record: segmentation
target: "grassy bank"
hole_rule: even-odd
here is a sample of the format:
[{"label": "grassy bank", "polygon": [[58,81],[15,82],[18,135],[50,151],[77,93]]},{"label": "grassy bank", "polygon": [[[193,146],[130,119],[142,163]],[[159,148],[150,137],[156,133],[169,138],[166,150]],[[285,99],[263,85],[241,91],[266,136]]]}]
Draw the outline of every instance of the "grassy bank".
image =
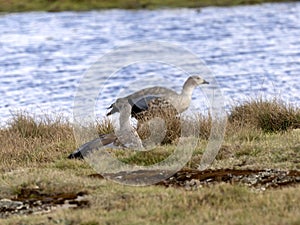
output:
[{"label": "grassy bank", "polygon": [[169,8],[182,7],[196,8],[200,7],[211,6],[230,6],[246,4],[255,4],[267,2],[288,2],[285,0],[200,0],[189,0],[185,1],[179,0],[169,0],[165,1],[157,0],[110,0],[66,0],[25,0],[21,1],[17,0],[0,0],[0,12],[12,12],[35,11],[84,11],[88,10],[111,9],[115,8],[126,9],[151,9],[169,7]]},{"label": "grassy bank", "polygon": [[[124,186],[105,179],[97,179],[87,175],[96,173],[84,160],[72,160],[66,159],[67,155],[79,146],[75,143],[71,124],[61,118],[50,119],[46,117],[36,118],[26,114],[18,114],[8,123],[7,127],[0,129],[0,168],[1,172],[0,183],[0,199],[17,197],[27,189],[35,190],[32,195],[61,194],[84,192],[88,193],[89,206],[81,209],[59,209],[40,214],[32,214],[25,216],[11,216],[5,219],[0,219],[0,224],[119,224],[253,224],[253,220],[258,224],[300,224],[300,198],[299,185],[257,192],[258,190],[239,184],[230,184],[222,182],[197,188],[192,191],[182,188],[155,186],[140,187]],[[259,100],[253,100],[231,108],[229,113],[226,133],[222,147],[216,159],[210,168],[257,169],[300,170],[300,109],[289,106],[278,100],[269,101]],[[160,161],[169,155],[174,150],[174,144],[169,144],[158,147],[149,153],[119,154],[123,161],[135,164],[151,164]],[[199,116],[194,123],[199,125],[201,131],[199,140],[192,158],[185,168],[197,168],[207,143],[210,126],[210,118],[205,116]],[[109,132],[111,128],[107,121],[98,125],[99,132]]]}]

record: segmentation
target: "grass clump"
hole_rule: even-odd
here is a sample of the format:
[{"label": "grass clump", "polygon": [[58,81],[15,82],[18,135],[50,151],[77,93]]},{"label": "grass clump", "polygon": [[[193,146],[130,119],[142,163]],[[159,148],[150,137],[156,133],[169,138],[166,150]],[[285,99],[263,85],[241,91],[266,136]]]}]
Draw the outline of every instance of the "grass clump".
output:
[{"label": "grass clump", "polygon": [[72,128],[69,122],[60,117],[54,119],[48,116],[39,117],[31,116],[26,113],[22,112],[12,116],[14,117],[8,123],[6,127],[0,129],[0,134],[1,146],[0,157],[2,162],[0,165],[0,169],[6,170],[15,169],[21,166],[33,166],[37,164],[50,162],[63,157],[76,148]]},{"label": "grass clump", "polygon": [[101,135],[102,134],[108,134],[114,132],[114,130],[113,125],[110,119],[106,118],[103,118],[105,119],[96,122],[96,129],[97,133]]},{"label": "grass clump", "polygon": [[27,139],[28,138],[34,138],[49,139],[54,140],[58,138],[62,137],[71,131],[69,123],[59,116],[55,118],[51,118],[51,117],[46,115],[41,117],[31,116],[27,113],[21,112],[13,116],[10,122],[8,122],[8,132],[12,134],[18,135],[19,137]]},{"label": "grass clump", "polygon": [[228,118],[230,123],[237,126],[242,127],[253,127],[261,130],[265,132],[274,132],[287,131],[288,129],[299,128],[300,126],[300,110],[287,104],[282,101],[276,99],[268,100],[259,99],[255,100],[248,101],[238,106],[232,108]]}]

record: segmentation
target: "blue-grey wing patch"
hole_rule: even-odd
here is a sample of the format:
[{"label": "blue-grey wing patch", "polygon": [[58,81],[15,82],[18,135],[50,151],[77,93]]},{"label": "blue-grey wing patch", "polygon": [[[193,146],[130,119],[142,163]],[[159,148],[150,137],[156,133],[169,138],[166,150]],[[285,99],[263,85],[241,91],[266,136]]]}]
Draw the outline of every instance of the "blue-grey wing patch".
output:
[{"label": "blue-grey wing patch", "polygon": [[135,100],[129,99],[129,103],[132,105],[132,109],[131,114],[134,118],[135,116],[135,115],[141,112],[145,111],[149,109],[149,103],[155,99],[156,99],[160,96],[150,95],[152,96],[148,95],[150,96],[144,96],[140,98]]},{"label": "blue-grey wing patch", "polygon": [[[139,98],[135,99],[128,99],[129,104],[132,106],[131,114],[133,117],[138,113],[148,110],[148,106],[149,102],[153,100],[154,99],[158,98],[160,96],[154,95],[151,95],[147,96],[143,96]],[[111,106],[106,109],[111,109],[106,115],[108,116],[120,111],[119,110],[118,107],[117,108],[114,102]]]},{"label": "blue-grey wing patch", "polygon": [[99,138],[96,138],[82,145],[67,157],[70,159],[75,158],[82,159],[90,153],[91,153],[95,150],[101,149],[102,146],[106,146],[110,144],[115,142],[117,139],[117,137],[113,134],[102,134],[104,135],[99,135]]},{"label": "blue-grey wing patch", "polygon": [[98,148],[101,146],[101,140],[100,138],[96,138],[82,145],[67,157],[70,159],[75,158],[83,159],[84,157],[84,156],[93,151],[93,149]]}]

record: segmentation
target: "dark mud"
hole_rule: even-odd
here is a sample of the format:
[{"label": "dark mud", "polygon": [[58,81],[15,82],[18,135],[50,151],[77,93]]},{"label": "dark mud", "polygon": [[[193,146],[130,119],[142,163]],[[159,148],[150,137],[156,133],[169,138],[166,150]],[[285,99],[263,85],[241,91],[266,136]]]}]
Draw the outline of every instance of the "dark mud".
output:
[{"label": "dark mud", "polygon": [[[300,171],[296,170],[281,170],[275,169],[253,170],[219,169],[221,170],[207,170],[203,171],[186,169],[179,171],[172,176],[155,184],[158,185],[162,185],[166,187],[183,187],[187,189],[196,189],[203,186],[210,185],[222,182],[233,184],[242,184],[262,191],[271,188],[276,188],[292,186],[300,184]],[[154,180],[159,177],[164,177],[164,175],[169,174],[165,171],[146,171],[138,170],[140,171],[128,172],[121,172],[114,174],[104,174],[104,176],[97,174],[91,174],[90,177],[101,178],[106,178],[114,180],[118,180],[129,183],[142,184],[143,180],[151,179]]]},{"label": "dark mud", "polygon": [[233,184],[242,184],[262,191],[271,188],[278,188],[299,185],[300,183],[300,171],[293,170],[289,171],[285,170],[268,169],[262,170],[245,170],[223,169],[218,170],[208,170],[204,171],[192,170],[183,170],[178,172],[171,177],[166,180],[160,182],[158,185],[163,185],[167,187],[173,186],[174,187],[184,187],[188,189],[194,189],[199,187],[218,183],[223,182]]},{"label": "dark mud", "polygon": [[45,213],[50,212],[56,209],[61,208],[83,208],[89,206],[89,201],[85,197],[87,194],[87,192],[71,193],[73,192],[67,193],[54,193],[56,194],[47,193],[35,188],[22,188],[16,197],[8,199],[0,199],[0,218],[5,218],[9,216],[16,215],[24,215]]}]

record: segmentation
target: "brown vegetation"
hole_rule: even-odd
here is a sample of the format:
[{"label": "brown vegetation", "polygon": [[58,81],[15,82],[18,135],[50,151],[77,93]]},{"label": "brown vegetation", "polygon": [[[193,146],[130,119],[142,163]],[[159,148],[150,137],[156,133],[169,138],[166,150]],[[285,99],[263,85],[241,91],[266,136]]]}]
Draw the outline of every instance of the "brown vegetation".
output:
[{"label": "brown vegetation", "polygon": [[1,149],[0,154],[1,162],[0,169],[7,170],[21,166],[29,166],[41,163],[50,162],[54,160],[64,158],[64,155],[70,152],[76,148],[72,127],[70,123],[61,117],[51,118],[49,116],[39,117],[30,116],[26,113],[22,112],[13,116],[13,118],[8,123],[6,127],[0,130]]},{"label": "brown vegetation", "polygon": [[[2,160],[1,168],[6,170],[20,166],[28,166],[41,163],[51,162],[56,160],[65,158],[67,154],[73,151],[76,147],[72,126],[69,122],[61,117],[53,118],[48,116],[40,117],[31,116],[24,112],[15,115],[8,123],[6,127],[0,130],[1,149],[0,156]],[[228,117],[227,128],[225,139],[238,135],[240,140],[247,139],[254,139],[264,133],[271,133],[282,132],[300,127],[300,112],[299,108],[289,106],[278,100],[264,101],[261,99],[246,102],[238,106],[233,107],[229,113]],[[184,118],[180,119],[172,117],[166,118],[166,123],[167,131],[163,143],[167,144],[176,143],[177,139],[181,136],[181,124],[185,122],[185,125],[197,130],[194,132],[199,135],[200,140],[207,140],[209,136],[211,127],[211,118],[208,116],[199,115],[194,118]],[[96,128],[99,134],[104,134],[113,132],[113,127],[110,119],[105,119],[97,123]],[[149,130],[145,129],[139,129],[141,139],[146,139],[149,134]]]},{"label": "brown vegetation", "polygon": [[235,124],[239,126],[251,126],[261,130],[265,132],[274,132],[285,131],[289,129],[300,128],[300,110],[292,106],[287,104],[280,100],[275,99],[266,101],[267,100],[259,99],[245,102],[238,106],[233,107],[229,115],[229,121],[231,124]]},{"label": "brown vegetation", "polygon": [[[5,210],[4,219],[0,219],[0,224],[119,224],[124,222],[146,224],[145,218],[155,224],[182,224],[185,217],[185,223],[194,224],[204,223],[219,224],[253,224],[253,217],[259,224],[267,220],[272,224],[299,224],[299,206],[300,134],[300,108],[289,106],[278,100],[266,101],[260,99],[247,102],[231,108],[228,114],[227,128],[223,143],[216,159],[208,170],[202,172],[196,171],[210,135],[211,121],[210,116],[196,115],[194,120],[190,118],[181,118],[189,125],[199,129],[199,140],[190,161],[183,170],[162,183],[170,188],[162,186],[136,187],[119,185],[106,179],[96,179],[88,175],[96,173],[84,160],[66,160],[67,155],[77,148],[71,124],[62,118],[37,117],[22,113],[15,115],[8,124],[0,129],[1,157],[0,168],[2,172],[0,179],[0,209]],[[166,144],[147,152],[139,152],[119,151],[114,155],[126,163],[142,165],[154,164],[163,160],[171,154],[176,145]],[[78,193],[87,193],[83,208],[76,210],[56,210],[53,204],[48,208],[46,201],[60,202],[70,205]],[[106,119],[96,126],[99,133],[112,133],[112,123]],[[169,125],[170,129],[177,135],[181,133],[176,120],[174,125]],[[177,141],[173,134],[166,134],[171,142]],[[25,207],[11,213],[6,210],[12,210],[14,206]],[[27,217],[13,217],[12,214],[28,214]],[[27,191],[26,199],[19,198]],[[33,215],[39,212],[48,214]],[[78,201],[73,204],[83,204]]]}]

